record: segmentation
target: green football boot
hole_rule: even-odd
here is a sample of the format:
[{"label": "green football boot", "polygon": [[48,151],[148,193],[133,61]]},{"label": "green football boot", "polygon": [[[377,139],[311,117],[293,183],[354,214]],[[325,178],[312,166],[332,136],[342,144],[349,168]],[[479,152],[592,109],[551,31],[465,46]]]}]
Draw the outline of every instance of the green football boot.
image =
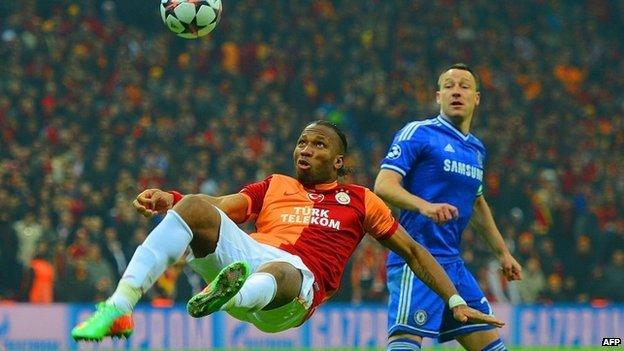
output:
[{"label": "green football boot", "polygon": [[231,264],[222,269],[213,281],[201,292],[192,297],[187,304],[187,312],[193,317],[197,318],[206,316],[220,310],[220,308],[230,300],[241,288],[251,272],[251,268],[247,263],[238,261]]},{"label": "green football boot", "polygon": [[71,334],[74,340],[79,341],[101,341],[104,337],[108,336],[116,338],[127,338],[132,334],[133,328],[133,322],[131,314],[122,312],[116,307],[111,304],[106,304],[105,302],[101,302],[96,305],[96,312],[92,314],[89,318],[82,322],[72,329]]}]

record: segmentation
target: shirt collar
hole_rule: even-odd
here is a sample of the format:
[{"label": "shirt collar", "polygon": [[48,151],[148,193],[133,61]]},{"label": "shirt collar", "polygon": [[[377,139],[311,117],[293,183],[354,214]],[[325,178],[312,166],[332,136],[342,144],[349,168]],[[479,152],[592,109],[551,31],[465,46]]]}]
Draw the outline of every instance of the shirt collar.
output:
[{"label": "shirt collar", "polygon": [[312,187],[304,186],[305,189],[311,191],[327,191],[337,187],[338,183],[337,181],[333,181],[335,182],[327,183],[316,184]]},{"label": "shirt collar", "polygon": [[442,114],[439,114],[437,118],[441,123],[461,138],[465,141],[466,141],[470,138],[471,134],[469,133],[465,135],[458,129],[454,126],[452,122],[449,121],[447,117]]}]

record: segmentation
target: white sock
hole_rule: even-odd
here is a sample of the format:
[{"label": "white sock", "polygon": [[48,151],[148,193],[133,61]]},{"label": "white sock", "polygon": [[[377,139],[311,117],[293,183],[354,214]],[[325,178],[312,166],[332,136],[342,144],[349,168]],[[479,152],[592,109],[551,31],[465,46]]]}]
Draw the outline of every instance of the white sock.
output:
[{"label": "white sock", "polygon": [[250,275],[243,285],[239,292],[223,306],[223,309],[228,309],[232,307],[246,309],[252,311],[256,311],[260,310],[269,304],[274,298],[277,291],[277,285],[275,277],[272,274],[264,272],[257,272]]},{"label": "white sock", "polygon": [[143,243],[137,248],[114,293],[107,301],[125,312],[130,312],[138,301],[143,293],[148,290],[163,273],[168,266],[179,260],[192,240],[193,235],[189,227],[175,211],[169,210],[167,214],[163,219],[152,231]]}]

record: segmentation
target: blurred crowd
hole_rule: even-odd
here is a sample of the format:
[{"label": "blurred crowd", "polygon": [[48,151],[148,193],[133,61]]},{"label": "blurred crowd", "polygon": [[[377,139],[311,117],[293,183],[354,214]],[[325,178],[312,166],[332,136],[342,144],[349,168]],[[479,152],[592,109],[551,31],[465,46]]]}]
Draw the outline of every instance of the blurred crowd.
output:
[{"label": "blurred crowd", "polygon": [[[509,247],[524,267],[524,280],[517,285],[504,282],[484,241],[469,229],[465,232],[463,257],[492,301],[530,303],[624,301],[624,79],[624,2],[603,0],[582,1],[396,0],[329,0],[224,1],[223,19],[214,32],[201,40],[178,39],[161,23],[157,1],[24,0],[0,3],[0,261],[0,299],[31,302],[96,301],[109,296],[134,251],[158,220],[140,217],[130,203],[141,190],[152,187],[217,195],[239,191],[241,186],[275,172],[292,174],[291,151],[300,128],[313,119],[328,119],[344,127],[352,146],[348,161],[355,171],[347,180],[371,186],[394,132],[408,121],[437,115],[436,79],[443,67],[459,61],[473,66],[480,75],[482,99],[472,130],[487,146],[485,192]],[[338,299],[355,303],[385,300],[384,250],[372,240],[365,239],[349,264]],[[147,298],[158,304],[183,301],[203,285],[199,278],[180,263],[161,276]]]}]

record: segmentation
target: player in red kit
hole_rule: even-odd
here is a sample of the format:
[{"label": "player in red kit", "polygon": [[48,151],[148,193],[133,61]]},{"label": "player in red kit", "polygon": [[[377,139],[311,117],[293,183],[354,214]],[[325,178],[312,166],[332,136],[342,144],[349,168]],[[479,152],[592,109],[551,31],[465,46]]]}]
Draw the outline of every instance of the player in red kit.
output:
[{"label": "player in red kit", "polygon": [[[128,336],[132,331],[131,312],[143,292],[147,290],[169,265],[177,261],[189,245],[192,252],[187,262],[210,283],[204,290],[189,300],[187,307],[190,316],[201,317],[223,309],[240,320],[248,321],[265,332],[279,332],[302,324],[320,304],[330,298],[337,289],[347,262],[366,232],[404,258],[415,274],[447,301],[457,320],[487,323],[500,327],[504,323],[467,306],[441,267],[425,249],[414,241],[398,224],[383,201],[367,188],[351,184],[341,184],[336,181],[344,172],[344,158],[347,148],[347,140],[337,126],[324,121],[310,123],[302,132],[293,152],[297,178],[275,174],[259,182],[247,185],[239,193],[218,197],[203,195],[186,195],[151,188],[142,192],[134,202],[135,209],[147,216],[167,212],[165,217],[136,251],[115,292],[107,301],[99,304],[95,313],[71,331],[75,340],[100,340],[106,336]],[[255,219],[256,231],[248,236],[236,224]]]}]

